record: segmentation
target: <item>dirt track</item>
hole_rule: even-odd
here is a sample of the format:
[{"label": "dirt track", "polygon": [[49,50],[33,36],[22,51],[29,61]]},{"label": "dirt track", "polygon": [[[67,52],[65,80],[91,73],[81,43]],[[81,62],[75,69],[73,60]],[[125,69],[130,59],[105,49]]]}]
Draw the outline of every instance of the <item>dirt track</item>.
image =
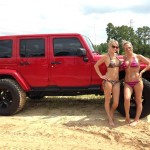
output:
[{"label": "dirt track", "polygon": [[78,100],[63,98],[54,100],[49,98],[38,101],[28,101],[25,107],[22,111],[15,115],[6,117],[2,116],[0,118],[0,149],[7,150],[13,149],[18,150],[23,150],[21,149],[30,150],[83,150],[109,150],[107,149],[116,150],[134,150],[132,149],[141,150],[149,150],[150,146],[150,115],[142,119],[136,127],[131,127],[125,124],[124,119],[117,111],[115,114],[115,120],[116,126],[112,128],[108,125],[104,109],[103,102],[97,99],[87,100]]}]

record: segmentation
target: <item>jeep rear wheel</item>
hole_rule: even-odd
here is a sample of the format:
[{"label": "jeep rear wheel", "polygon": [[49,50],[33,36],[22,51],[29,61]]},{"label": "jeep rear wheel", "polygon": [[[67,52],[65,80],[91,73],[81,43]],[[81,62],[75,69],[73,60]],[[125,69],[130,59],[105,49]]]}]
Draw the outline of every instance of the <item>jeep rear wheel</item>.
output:
[{"label": "jeep rear wheel", "polygon": [[[144,87],[142,97],[142,102],[143,108],[140,118],[146,117],[146,116],[150,114],[150,82],[144,79],[142,79],[143,81]],[[122,82],[121,81],[120,97],[119,104],[117,110],[124,116],[125,116],[124,103],[124,83]],[[135,117],[136,113],[136,105],[134,93],[133,93],[131,97],[130,104],[130,117],[133,118]]]},{"label": "jeep rear wheel", "polygon": [[14,80],[10,79],[1,79],[0,82],[0,115],[6,115],[4,116],[12,115],[16,113],[21,110],[24,106],[26,102],[26,95],[24,91],[22,89]]}]

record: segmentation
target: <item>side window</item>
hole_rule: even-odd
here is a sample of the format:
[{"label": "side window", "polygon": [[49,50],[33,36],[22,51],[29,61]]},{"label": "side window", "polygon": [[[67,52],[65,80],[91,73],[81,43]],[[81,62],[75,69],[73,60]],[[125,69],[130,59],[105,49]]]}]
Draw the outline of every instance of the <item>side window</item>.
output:
[{"label": "side window", "polygon": [[53,41],[54,52],[54,56],[76,56],[77,54],[77,49],[79,48],[83,48],[83,47],[80,42],[78,38],[55,38]]},{"label": "side window", "polygon": [[45,56],[45,40],[43,39],[21,39],[20,42],[20,56],[23,57],[41,57]]},{"label": "side window", "polygon": [[0,58],[11,58],[12,56],[12,45],[13,41],[11,40],[0,40]]}]

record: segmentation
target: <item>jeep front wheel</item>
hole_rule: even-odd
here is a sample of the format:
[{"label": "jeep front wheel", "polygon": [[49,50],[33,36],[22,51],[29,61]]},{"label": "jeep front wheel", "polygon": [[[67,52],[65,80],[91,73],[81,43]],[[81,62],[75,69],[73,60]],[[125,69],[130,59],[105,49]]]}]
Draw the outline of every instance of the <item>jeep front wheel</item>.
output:
[{"label": "jeep front wheel", "polygon": [[11,79],[1,79],[0,82],[0,115],[6,115],[4,116],[12,115],[16,113],[21,110],[24,106],[26,102],[26,95],[24,91],[23,92],[22,88],[16,83],[17,82]]},{"label": "jeep front wheel", "polygon": [[[146,117],[146,116],[150,114],[150,82],[144,79],[142,79],[143,81],[144,87],[142,95],[142,102],[143,108],[140,118]],[[122,80],[121,84],[120,93],[120,98],[118,108],[117,107],[118,112],[119,112],[124,116],[125,116],[124,103],[124,84]],[[133,118],[135,117],[136,113],[136,105],[134,93],[133,93],[131,97],[130,104],[130,117]]]}]

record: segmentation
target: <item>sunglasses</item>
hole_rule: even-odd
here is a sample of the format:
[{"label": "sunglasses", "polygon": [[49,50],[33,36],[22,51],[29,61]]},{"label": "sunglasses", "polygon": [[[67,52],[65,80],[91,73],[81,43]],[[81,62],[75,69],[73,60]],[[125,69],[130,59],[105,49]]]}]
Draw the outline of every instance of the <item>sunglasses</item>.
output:
[{"label": "sunglasses", "polygon": [[112,44],[112,48],[114,48],[118,49],[120,47],[116,46],[113,46]]},{"label": "sunglasses", "polygon": [[131,47],[127,47],[127,48],[124,49],[126,50],[131,49]]}]

